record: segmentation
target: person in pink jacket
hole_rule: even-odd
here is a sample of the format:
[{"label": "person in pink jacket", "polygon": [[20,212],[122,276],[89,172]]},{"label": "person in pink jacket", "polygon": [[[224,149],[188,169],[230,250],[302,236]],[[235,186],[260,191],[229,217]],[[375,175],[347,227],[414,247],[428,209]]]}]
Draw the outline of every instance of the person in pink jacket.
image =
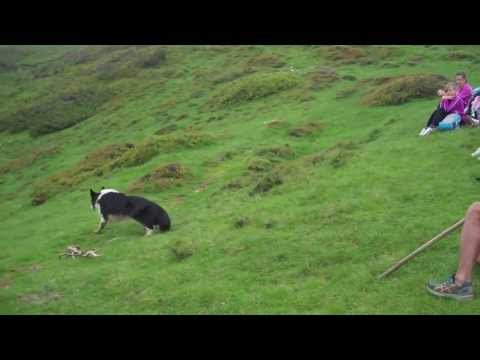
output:
[{"label": "person in pink jacket", "polygon": [[455,81],[457,88],[457,95],[461,100],[463,102],[464,108],[467,108],[471,99],[473,94],[473,90],[471,86],[467,83],[467,78],[465,73],[464,72],[460,72],[456,74]]},{"label": "person in pink jacket", "polygon": [[465,106],[464,98],[457,89],[454,83],[448,83],[445,91],[439,89],[439,95],[441,96],[441,100],[436,110],[432,114],[427,122],[426,126],[420,131],[420,136],[424,136],[428,135],[437,128],[439,123],[449,114],[456,113],[463,117],[466,104]]}]

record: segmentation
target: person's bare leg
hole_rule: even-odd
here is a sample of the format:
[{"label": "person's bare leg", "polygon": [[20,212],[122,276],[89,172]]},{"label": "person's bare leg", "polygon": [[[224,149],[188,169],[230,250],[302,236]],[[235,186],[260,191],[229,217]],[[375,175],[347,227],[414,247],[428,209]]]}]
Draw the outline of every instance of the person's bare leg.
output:
[{"label": "person's bare leg", "polygon": [[466,281],[471,282],[473,269],[475,265],[480,259],[480,202],[476,202],[470,206],[467,212],[461,236],[460,245],[460,259],[458,269],[455,276],[455,282],[458,284],[462,284]]}]

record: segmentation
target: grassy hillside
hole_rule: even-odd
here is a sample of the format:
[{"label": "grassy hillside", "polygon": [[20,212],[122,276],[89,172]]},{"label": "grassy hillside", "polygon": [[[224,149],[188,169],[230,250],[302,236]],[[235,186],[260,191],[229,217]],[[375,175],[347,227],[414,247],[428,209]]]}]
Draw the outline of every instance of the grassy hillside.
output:
[{"label": "grassy hillside", "polygon": [[[467,71],[474,86],[480,86],[478,63],[480,48],[469,46],[46,46],[0,47],[0,314],[460,314],[480,312],[479,302],[461,303],[433,298],[423,290],[426,280],[447,275],[456,269],[458,233],[447,238],[384,281],[375,279],[386,267],[462,217],[469,204],[478,199],[480,164],[469,155],[479,145],[477,129],[465,129],[419,138],[418,133],[437,102],[432,93],[457,71]],[[99,189],[103,186],[147,197],[159,203],[172,215],[173,231],[144,238],[142,227],[134,221],[108,224],[102,235],[94,234],[99,218],[90,208],[88,188]],[[104,256],[93,259],[58,259],[58,254],[73,243],[84,249],[100,248]]]}]

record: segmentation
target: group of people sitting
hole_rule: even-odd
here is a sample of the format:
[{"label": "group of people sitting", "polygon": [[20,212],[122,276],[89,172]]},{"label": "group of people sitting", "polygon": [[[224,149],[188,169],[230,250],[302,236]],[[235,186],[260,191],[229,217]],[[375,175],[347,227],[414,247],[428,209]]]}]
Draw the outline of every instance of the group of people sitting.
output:
[{"label": "group of people sitting", "polygon": [[[426,288],[431,294],[440,297],[452,298],[458,300],[470,300],[474,298],[473,283],[473,271],[476,265],[480,263],[480,202],[476,202],[471,205],[466,214],[460,241],[460,256],[458,267],[456,272],[445,279],[439,281],[431,280],[427,283]],[[440,123],[453,114],[456,114],[456,118],[460,120],[459,126],[479,126],[480,112],[480,88],[473,90],[471,86],[467,83],[467,79],[465,73],[456,73],[455,83],[448,83],[444,90],[439,90],[438,94],[441,98],[440,103],[430,117],[424,129],[420,132],[420,136],[427,136],[438,128]],[[480,147],[472,156],[480,157]]]},{"label": "group of people sitting", "polygon": [[450,115],[457,114],[460,121],[458,126],[479,126],[480,122],[478,118],[480,114],[480,97],[467,82],[467,78],[465,72],[458,72],[455,77],[455,83],[448,83],[444,89],[438,90],[438,94],[441,98],[439,105],[432,114],[427,122],[426,126],[420,132],[419,136],[426,136],[438,129],[440,123],[446,119]]}]

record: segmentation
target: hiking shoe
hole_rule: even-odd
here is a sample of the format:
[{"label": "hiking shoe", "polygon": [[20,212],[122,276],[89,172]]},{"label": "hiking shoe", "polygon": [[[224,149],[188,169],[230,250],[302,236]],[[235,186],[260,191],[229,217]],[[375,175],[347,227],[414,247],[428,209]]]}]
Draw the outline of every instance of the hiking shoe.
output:
[{"label": "hiking shoe", "polygon": [[424,132],[422,136],[426,136],[430,134],[433,130],[431,127],[428,127]]},{"label": "hiking shoe", "polygon": [[473,286],[471,282],[465,282],[461,285],[455,284],[455,275],[452,275],[446,280],[438,282],[436,281],[429,281],[426,286],[427,291],[436,296],[441,297],[452,298],[458,300],[472,300],[474,297],[473,290]]}]

